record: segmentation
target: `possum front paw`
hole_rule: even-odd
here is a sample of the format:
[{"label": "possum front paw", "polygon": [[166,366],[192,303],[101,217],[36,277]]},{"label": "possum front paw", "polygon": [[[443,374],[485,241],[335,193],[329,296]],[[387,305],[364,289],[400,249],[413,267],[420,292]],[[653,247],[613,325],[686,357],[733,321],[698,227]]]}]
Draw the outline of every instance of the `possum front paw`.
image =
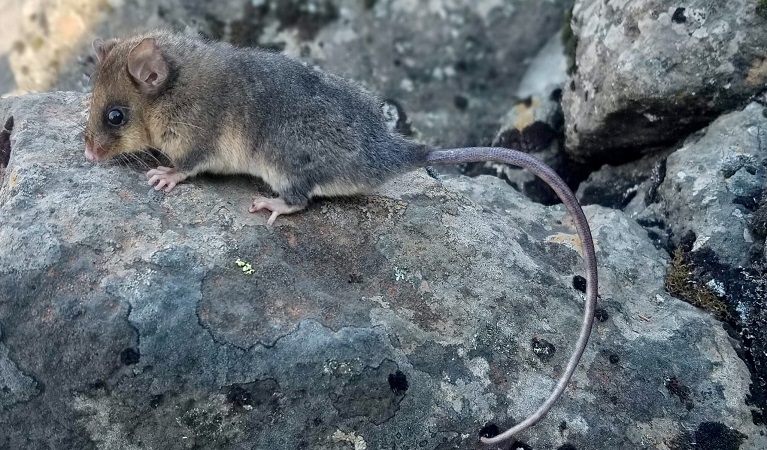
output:
[{"label": "possum front paw", "polygon": [[155,185],[154,189],[159,191],[164,188],[166,193],[171,191],[175,186],[186,178],[186,176],[172,168],[160,166],[155,169],[149,170],[146,174],[149,185]]},{"label": "possum front paw", "polygon": [[272,212],[267,222],[267,226],[271,227],[276,219],[280,215],[289,214],[297,212],[305,208],[305,205],[288,205],[285,200],[279,197],[278,198],[256,197],[253,202],[249,210],[252,213],[265,209]]}]

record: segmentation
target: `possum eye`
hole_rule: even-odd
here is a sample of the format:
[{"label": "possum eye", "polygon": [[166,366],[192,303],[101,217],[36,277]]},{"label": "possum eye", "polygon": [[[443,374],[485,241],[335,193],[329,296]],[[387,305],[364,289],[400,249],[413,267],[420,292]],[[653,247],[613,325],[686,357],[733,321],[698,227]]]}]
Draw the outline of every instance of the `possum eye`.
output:
[{"label": "possum eye", "polygon": [[108,110],[106,116],[106,120],[109,125],[114,126],[120,126],[125,124],[126,120],[126,115],[122,109],[123,108],[113,108]]}]

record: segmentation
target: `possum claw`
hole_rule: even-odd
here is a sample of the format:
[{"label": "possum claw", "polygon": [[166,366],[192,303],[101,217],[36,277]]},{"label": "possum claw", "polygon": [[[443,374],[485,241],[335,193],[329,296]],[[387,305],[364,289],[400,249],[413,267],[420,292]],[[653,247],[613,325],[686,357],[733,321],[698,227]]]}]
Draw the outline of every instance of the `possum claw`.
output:
[{"label": "possum claw", "polygon": [[182,174],[176,171],[175,169],[162,166],[160,166],[155,169],[148,170],[146,174],[149,185],[154,185],[154,189],[160,191],[162,188],[166,193],[171,191],[179,182],[183,181],[186,177]]},{"label": "possum claw", "polygon": [[289,205],[281,198],[256,197],[248,210],[252,213],[265,209],[272,212],[267,222],[267,226],[272,227],[277,217],[281,215],[290,214],[304,209],[304,206],[293,205]]}]

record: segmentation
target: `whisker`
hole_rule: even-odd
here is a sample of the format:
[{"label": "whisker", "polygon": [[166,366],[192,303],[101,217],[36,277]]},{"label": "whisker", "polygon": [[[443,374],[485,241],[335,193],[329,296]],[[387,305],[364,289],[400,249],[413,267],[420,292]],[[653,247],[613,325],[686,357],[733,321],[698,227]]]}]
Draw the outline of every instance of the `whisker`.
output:
[{"label": "whisker", "polygon": [[163,165],[162,164],[160,161],[151,151],[144,149],[143,151],[142,149],[142,154],[148,155],[150,157],[159,165]]},{"label": "whisker", "polygon": [[[172,162],[172,158],[167,154],[159,148],[151,147],[150,146],[151,150],[155,151],[165,158],[169,164],[170,163]],[[158,162],[159,163],[160,163],[159,159]]]},{"label": "whisker", "polygon": [[152,167],[143,159],[137,154],[135,154],[131,153],[131,155],[139,164],[142,169],[148,169]]},{"label": "whisker", "polygon": [[199,126],[194,125],[186,122],[178,121],[169,121],[169,123],[176,124],[184,125],[202,130],[203,128]]}]

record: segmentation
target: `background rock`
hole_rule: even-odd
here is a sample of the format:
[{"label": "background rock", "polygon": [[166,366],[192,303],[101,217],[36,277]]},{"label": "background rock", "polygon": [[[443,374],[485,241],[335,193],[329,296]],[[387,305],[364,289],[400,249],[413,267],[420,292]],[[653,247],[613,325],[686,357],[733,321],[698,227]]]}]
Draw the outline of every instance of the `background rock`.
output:
[{"label": "background rock", "polygon": [[275,48],[338,74],[352,78],[401,105],[422,140],[441,146],[461,146],[488,143],[497,129],[499,119],[508,107],[504,100],[513,94],[531,58],[562,25],[564,12],[572,6],[572,0],[539,1],[535,0],[497,1],[434,0],[425,5],[417,0],[285,0],[214,2],[179,0],[86,1],[78,0],[30,0],[25,3],[22,23],[23,37],[11,60],[21,90],[37,91],[51,89],[88,91],[88,75],[93,71],[90,43],[94,36],[113,36],[131,32],[137,27],[158,26],[190,27],[216,39],[223,39],[239,45]]},{"label": "background rock", "polygon": [[13,43],[20,32],[19,27],[20,19],[20,0],[0,0],[0,11],[3,11],[0,15],[0,30],[3,30],[4,39],[0,39],[0,95],[15,90],[16,86],[14,77],[10,67],[9,54]]},{"label": "background rock", "polygon": [[[80,94],[30,95],[0,102],[0,117],[14,116],[11,159],[0,189],[0,266],[0,368],[11,374],[0,391],[3,447],[132,448],[350,448],[353,442],[371,448],[478,448],[477,433],[488,421],[505,427],[533,409],[549,391],[565,362],[581,315],[582,296],[573,286],[573,274],[583,272],[562,208],[536,205],[493,178],[451,180],[449,189],[419,170],[363,198],[323,202],[298,215],[284,217],[273,230],[263,227],[266,217],[246,212],[251,198],[261,187],[248,178],[200,177],[166,195],[152,191],[139,171],[121,165],[95,166],[83,159],[81,129],[86,113],[86,98]],[[710,316],[668,295],[661,285],[667,261],[635,223],[618,211],[588,206],[601,264],[601,312],[588,350],[570,388],[551,414],[522,438],[534,448],[555,448],[568,444],[580,449],[603,449],[606,441],[619,448],[646,448],[648,442],[684,441],[710,435],[741,441],[740,449],[764,449],[767,440],[752,423],[751,411],[744,403],[750,376],[725,333]],[[240,257],[256,270],[248,275],[236,263]],[[555,352],[535,353],[542,346]]]},{"label": "background rock", "polygon": [[[761,406],[762,412],[754,418],[758,423],[765,423],[765,406],[767,402],[767,317],[764,310],[767,297],[767,266],[763,258],[765,244],[764,236],[754,232],[760,219],[759,204],[767,189],[767,115],[763,105],[751,102],[745,109],[722,116],[705,129],[688,138],[683,146],[669,155],[657,177],[627,206],[626,211],[671,251],[677,249],[689,275],[689,282],[699,287],[687,294],[702,295],[710,301],[720,302],[721,318],[730,324],[742,343],[742,351],[753,372],[752,401]],[[694,303],[700,299],[686,298]]]},{"label": "background rock", "polygon": [[[501,126],[490,145],[514,149],[532,154],[559,173],[565,182],[574,190],[589,172],[589,167],[570,158],[564,147],[564,118],[561,106],[562,87],[566,78],[567,61],[563,50],[561,33],[556,33],[533,59],[517,90],[515,103],[501,120]],[[515,166],[488,162],[467,164],[461,168],[461,173],[470,176],[490,174],[504,178],[508,183],[534,201],[549,205],[559,203],[558,197],[547,185],[528,171]]]},{"label": "background rock", "polygon": [[669,145],[707,124],[723,112],[742,107],[752,96],[764,91],[767,84],[767,17],[756,12],[757,1],[728,1],[695,0],[682,3],[670,1],[647,0],[633,1],[581,0],[575,3],[571,24],[577,43],[574,72],[563,96],[568,150],[580,158],[598,157],[606,161],[624,162],[660,147]]}]

